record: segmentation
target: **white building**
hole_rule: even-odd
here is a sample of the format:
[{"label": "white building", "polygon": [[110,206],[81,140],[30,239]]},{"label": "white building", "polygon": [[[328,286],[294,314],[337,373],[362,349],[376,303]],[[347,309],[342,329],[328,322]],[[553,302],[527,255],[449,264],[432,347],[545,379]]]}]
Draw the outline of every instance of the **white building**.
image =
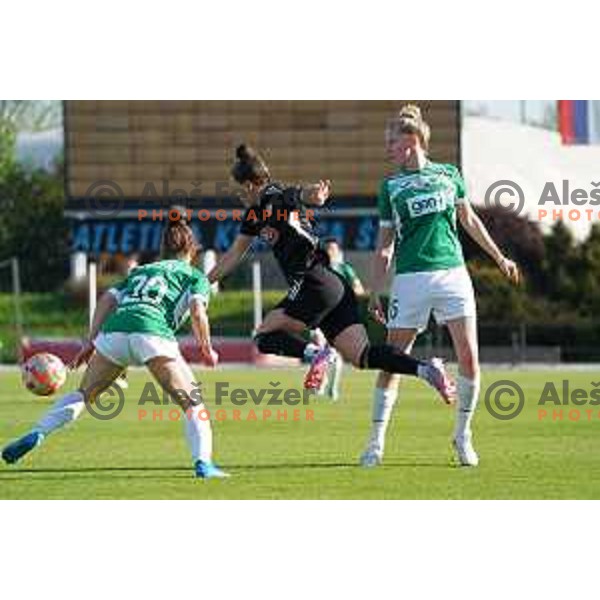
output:
[{"label": "white building", "polygon": [[[554,209],[562,209],[563,220],[572,230],[578,239],[583,239],[587,235],[592,223],[600,221],[600,205],[592,206],[587,202],[580,206],[573,204],[558,206],[548,203],[542,205],[538,203],[546,185],[551,181],[562,200],[563,180],[568,180],[570,193],[578,187],[589,194],[595,187],[594,182],[600,187],[600,145],[567,146],[561,143],[559,132],[525,124],[515,119],[509,120],[496,117],[470,116],[466,110],[462,125],[462,165],[470,196],[474,203],[483,203],[488,188],[498,180],[510,180],[515,182],[523,189],[525,200],[525,212],[533,220],[539,221],[545,228],[553,225],[552,213]],[[540,215],[539,209],[547,209],[547,216]],[[506,195],[501,201],[509,204],[510,198]],[[594,209],[589,216],[585,211]],[[569,214],[572,209],[578,211]]]}]

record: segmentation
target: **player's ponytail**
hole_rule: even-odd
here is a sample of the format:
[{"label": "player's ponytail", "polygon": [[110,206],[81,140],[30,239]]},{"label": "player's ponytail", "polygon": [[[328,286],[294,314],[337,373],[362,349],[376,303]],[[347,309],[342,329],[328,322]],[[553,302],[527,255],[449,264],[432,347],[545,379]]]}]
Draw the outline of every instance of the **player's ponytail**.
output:
[{"label": "player's ponytail", "polygon": [[248,182],[258,185],[264,184],[270,180],[270,174],[267,165],[260,155],[252,148],[244,144],[237,146],[235,154],[235,160],[231,170],[232,176],[237,183],[241,185]]},{"label": "player's ponytail", "polygon": [[431,129],[427,122],[423,119],[421,110],[417,105],[411,104],[407,104],[401,108],[397,116],[390,120],[387,125],[387,135],[392,138],[404,133],[413,134],[418,136],[424,149],[428,151],[431,134]]},{"label": "player's ponytail", "polygon": [[188,222],[185,210],[179,207],[174,207],[169,212],[169,218],[163,231],[161,243],[161,257],[164,259],[173,259],[191,257],[193,263],[195,262],[201,249],[200,245],[197,241],[195,235]]}]

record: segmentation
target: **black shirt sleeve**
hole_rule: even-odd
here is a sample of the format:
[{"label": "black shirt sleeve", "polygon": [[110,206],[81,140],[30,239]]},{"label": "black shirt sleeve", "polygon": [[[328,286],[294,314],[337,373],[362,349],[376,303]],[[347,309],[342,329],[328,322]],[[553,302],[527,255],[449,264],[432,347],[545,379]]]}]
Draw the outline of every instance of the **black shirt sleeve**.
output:
[{"label": "black shirt sleeve", "polygon": [[293,186],[283,189],[283,203],[284,207],[290,210],[299,210],[303,207],[302,198],[302,187],[298,186]]},{"label": "black shirt sleeve", "polygon": [[280,184],[274,183],[264,189],[261,198],[261,205],[270,208],[282,208],[290,210],[299,210],[302,205],[302,188],[299,186],[293,186],[285,187]]},{"label": "black shirt sleeve", "polygon": [[262,221],[257,217],[259,216],[260,208],[256,207],[251,207],[245,211],[240,229],[240,233],[244,235],[251,236],[259,236],[262,225]]},{"label": "black shirt sleeve", "polygon": [[274,183],[267,186],[264,190],[261,195],[260,203],[256,206],[250,207],[245,211],[240,231],[243,235],[258,236],[261,230],[266,224],[263,218],[264,211],[269,211],[273,213],[278,210],[282,209],[290,211],[299,211],[303,208],[302,201],[302,187],[298,186],[283,187],[281,184]]}]

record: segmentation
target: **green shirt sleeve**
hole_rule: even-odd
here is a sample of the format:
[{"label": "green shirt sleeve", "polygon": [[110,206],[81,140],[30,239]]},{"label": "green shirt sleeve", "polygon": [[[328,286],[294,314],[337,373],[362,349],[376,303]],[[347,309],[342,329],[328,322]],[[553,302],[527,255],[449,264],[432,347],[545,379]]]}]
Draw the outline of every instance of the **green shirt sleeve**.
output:
[{"label": "green shirt sleeve", "polygon": [[122,298],[124,292],[127,288],[128,282],[128,277],[114,284],[106,291],[116,298],[117,302],[120,302]]},{"label": "green shirt sleeve", "polygon": [[358,277],[354,269],[351,264],[347,263],[344,263],[343,268],[345,275],[346,278],[349,283],[352,284],[357,280],[358,280]]},{"label": "green shirt sleeve", "polygon": [[190,303],[194,298],[199,300],[206,306],[208,306],[211,293],[211,287],[207,277],[204,273],[198,271],[194,276],[190,288]]},{"label": "green shirt sleeve", "polygon": [[467,201],[466,186],[465,182],[458,168],[453,165],[449,165],[449,175],[455,187],[456,193],[456,203],[458,204],[463,203]]},{"label": "green shirt sleeve", "polygon": [[352,286],[357,280],[360,284],[360,280],[354,269],[350,263],[342,262],[343,263],[332,264],[331,268],[341,276],[348,284]]},{"label": "green shirt sleeve", "polygon": [[388,187],[386,179],[383,179],[380,184],[378,195],[378,208],[380,220],[379,225],[382,227],[393,227],[394,223]]}]

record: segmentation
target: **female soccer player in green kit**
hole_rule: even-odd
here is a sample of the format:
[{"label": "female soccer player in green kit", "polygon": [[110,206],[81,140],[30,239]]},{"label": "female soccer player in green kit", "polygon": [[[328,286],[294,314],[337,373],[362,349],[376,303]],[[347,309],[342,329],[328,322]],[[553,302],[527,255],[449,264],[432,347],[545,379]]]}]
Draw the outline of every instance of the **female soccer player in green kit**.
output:
[{"label": "female soccer player in green kit", "polygon": [[[425,329],[432,311],[437,322],[447,326],[457,355],[459,370],[457,385],[458,399],[453,443],[460,465],[476,466],[480,460],[472,445],[471,422],[478,398],[480,385],[476,320],[476,307],[471,279],[466,268],[457,229],[457,219],[478,245],[492,257],[506,277],[516,284],[520,279],[519,269],[515,263],[503,255],[468,202],[463,180],[456,166],[431,162],[427,157],[430,129],[417,106],[407,104],[386,128],[386,145],[389,158],[399,167],[396,173],[382,181],[379,193],[380,228],[373,264],[374,279],[370,305],[371,316],[385,324],[380,297],[386,276],[395,257],[395,274],[390,295],[387,323],[389,343],[406,352],[410,351],[418,334]],[[377,466],[383,458],[386,429],[396,400],[399,376],[380,371],[375,390],[371,433],[360,463],[368,467]]]},{"label": "female soccer player in green kit", "polygon": [[9,464],[14,463],[42,443],[49,434],[75,420],[82,412],[86,402],[93,403],[100,393],[108,389],[129,365],[145,365],[162,387],[184,411],[185,435],[190,448],[196,476],[202,478],[219,478],[228,476],[212,462],[212,429],[194,375],[180,352],[175,333],[190,316],[202,363],[215,367],[219,357],[211,346],[209,322],[206,311],[211,288],[205,275],[192,266],[199,249],[192,230],[183,220],[168,222],[162,237],[161,260],[133,269],[125,280],[104,294],[97,306],[89,336],[82,350],[73,363],[75,367],[89,361],[78,390],[62,396],[30,432],[3,449],[2,458]]}]

